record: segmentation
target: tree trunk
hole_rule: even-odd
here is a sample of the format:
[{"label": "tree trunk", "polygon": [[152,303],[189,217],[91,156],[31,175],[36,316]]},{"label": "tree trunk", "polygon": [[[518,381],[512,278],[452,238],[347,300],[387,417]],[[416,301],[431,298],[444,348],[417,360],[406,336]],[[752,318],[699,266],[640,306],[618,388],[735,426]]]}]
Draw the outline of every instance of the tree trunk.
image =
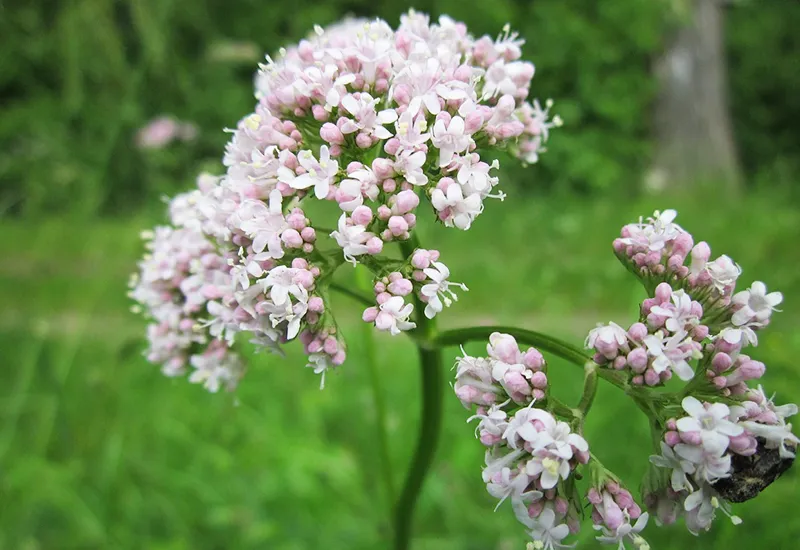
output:
[{"label": "tree trunk", "polygon": [[648,186],[657,189],[695,186],[699,184],[710,184],[721,190],[734,191],[741,185],[741,176],[733,139],[727,99],[726,59],[724,54],[723,13],[722,0],[684,0],[683,5],[688,11],[682,26],[674,30],[666,49],[656,63],[655,71],[659,86],[655,115],[656,146],[653,171],[648,179]]}]

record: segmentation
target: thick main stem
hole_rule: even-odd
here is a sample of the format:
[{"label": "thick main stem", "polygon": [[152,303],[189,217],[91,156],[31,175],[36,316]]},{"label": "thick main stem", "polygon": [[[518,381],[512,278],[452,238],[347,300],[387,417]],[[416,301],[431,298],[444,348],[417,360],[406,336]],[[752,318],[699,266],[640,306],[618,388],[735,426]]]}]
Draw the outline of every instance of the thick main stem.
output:
[{"label": "thick main stem", "polygon": [[[444,377],[440,346],[434,344],[436,337],[435,321],[426,318],[423,314],[424,304],[417,296],[413,295],[417,326],[414,337],[420,359],[422,392],[422,405],[419,431],[415,453],[400,496],[395,509],[394,536],[394,550],[407,550],[410,544],[414,509],[426,476],[433,462],[439,438],[442,418]],[[403,255],[409,259],[417,247],[417,239],[413,235],[411,240],[400,243]]]},{"label": "thick main stem", "polygon": [[422,395],[422,407],[419,433],[415,452],[412,463],[406,478],[402,492],[395,509],[395,531],[394,550],[405,550],[409,548],[414,508],[426,476],[434,458],[440,431],[442,415],[442,390],[444,385],[441,352],[437,349],[426,349],[418,346],[421,369]]}]

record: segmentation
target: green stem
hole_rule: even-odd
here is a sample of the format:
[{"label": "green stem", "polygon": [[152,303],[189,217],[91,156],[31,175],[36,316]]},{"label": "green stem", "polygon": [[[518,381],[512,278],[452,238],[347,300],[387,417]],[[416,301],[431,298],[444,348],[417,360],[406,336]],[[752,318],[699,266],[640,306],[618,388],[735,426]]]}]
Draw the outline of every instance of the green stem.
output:
[{"label": "green stem", "polygon": [[487,341],[492,333],[497,332],[509,334],[518,341],[535,347],[542,351],[551,353],[582,367],[587,363],[592,362],[592,358],[579,349],[563,341],[538,332],[506,326],[486,326],[455,329],[443,332],[435,339],[434,345],[442,347],[462,344],[471,341]]},{"label": "green stem", "polygon": [[598,377],[598,368],[596,364],[592,363],[587,363],[585,366],[585,373],[583,393],[577,407],[581,412],[584,417],[587,415],[593,403],[597,391]]},{"label": "green stem", "polygon": [[[435,323],[423,316],[424,304],[413,294],[417,327],[413,332],[421,363],[422,407],[419,432],[414,456],[395,510],[394,537],[394,550],[408,550],[410,543],[414,508],[427,474],[433,462],[440,433],[443,405],[442,395],[444,384],[444,372],[440,348],[436,343],[436,332]],[[415,238],[401,243],[400,246],[405,257],[410,257],[418,246]]]},{"label": "green stem", "polygon": [[350,297],[363,304],[369,307],[375,306],[375,300],[365,295],[360,293],[340,284],[331,282],[329,286],[330,289]]},{"label": "green stem", "polygon": [[[376,428],[381,467],[381,475],[384,486],[385,497],[390,506],[395,501],[395,491],[393,481],[393,469],[391,463],[387,430],[387,417],[383,391],[381,384],[374,338],[374,329],[371,324],[363,323],[362,332],[371,388],[376,414]],[[370,273],[364,268],[356,268],[356,279],[359,287],[366,291],[370,291],[372,278]],[[342,287],[342,291],[348,290]]]}]

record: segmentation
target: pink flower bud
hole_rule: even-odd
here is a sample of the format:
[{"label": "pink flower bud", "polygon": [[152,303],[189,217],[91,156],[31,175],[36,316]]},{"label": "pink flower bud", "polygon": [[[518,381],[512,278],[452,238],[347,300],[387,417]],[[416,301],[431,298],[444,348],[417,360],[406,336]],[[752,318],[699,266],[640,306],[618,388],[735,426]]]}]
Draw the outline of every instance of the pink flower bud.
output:
[{"label": "pink flower bud", "polygon": [[413,286],[410,280],[404,278],[400,278],[399,280],[394,281],[388,285],[388,291],[396,295],[402,296],[406,296],[410,294],[413,290]]},{"label": "pink flower bud", "polygon": [[368,240],[366,244],[367,248],[367,253],[371,255],[375,255],[380,253],[383,248],[383,241],[377,237],[373,237]]},{"label": "pink flower bud", "polygon": [[369,323],[374,322],[376,318],[379,310],[375,307],[370,307],[365,309],[362,315],[362,320]]},{"label": "pink flower bud", "polygon": [[380,205],[377,210],[377,215],[380,220],[385,221],[389,219],[392,215],[391,211],[389,207],[385,205]]},{"label": "pink flower bud", "polygon": [[633,506],[635,503],[629,491],[622,489],[615,496],[615,500],[619,506],[623,509],[627,509]]},{"label": "pink flower bud", "polygon": [[302,286],[307,289],[313,288],[314,282],[314,277],[311,271],[307,270],[300,270],[294,275],[293,280],[298,284]]},{"label": "pink flower bud", "polygon": [[390,293],[386,292],[382,292],[376,296],[376,302],[380,305],[384,304],[385,302],[389,300],[392,296]]},{"label": "pink flower bud", "polygon": [[387,193],[393,193],[395,192],[397,188],[397,184],[395,180],[393,179],[387,179],[383,181],[382,186],[383,190]]},{"label": "pink flower bud", "polygon": [[308,310],[314,312],[320,313],[324,312],[324,304],[322,298],[314,296],[309,299],[308,304]]},{"label": "pink flower bud", "polygon": [[324,352],[329,355],[334,355],[338,350],[338,342],[334,337],[330,336],[324,340],[323,348]]},{"label": "pink flower bud", "polygon": [[647,369],[644,374],[644,379],[645,383],[649,386],[655,386],[660,382],[660,378],[658,374],[652,369]]},{"label": "pink flower bud", "polygon": [[657,303],[661,304],[666,302],[670,302],[671,297],[673,292],[671,287],[667,282],[662,282],[656,287],[655,292],[655,296]]},{"label": "pink flower bud", "polygon": [[356,144],[359,148],[366,149],[372,146],[372,141],[369,135],[363,133],[359,133],[356,137]]},{"label": "pink flower bud", "polygon": [[468,134],[472,134],[478,131],[482,127],[484,120],[482,114],[478,111],[473,111],[466,116],[465,121],[465,130]]},{"label": "pink flower bud", "polygon": [[741,362],[739,367],[734,372],[727,376],[727,386],[732,386],[739,383],[760,378],[762,377],[766,369],[766,368],[763,362],[749,360]]},{"label": "pink flower bud", "polygon": [[668,430],[677,431],[677,425],[676,420],[675,418],[671,418],[666,421],[665,426]]},{"label": "pink flower bud", "polygon": [[300,234],[297,230],[291,228],[283,231],[281,235],[281,239],[286,246],[290,248],[298,248],[302,246],[304,241]]},{"label": "pink flower bud", "polygon": [[320,129],[320,137],[325,141],[331,144],[336,144],[340,145],[344,143],[344,136],[339,128],[335,125],[327,121]]},{"label": "pink flower bud", "polygon": [[691,252],[691,256],[693,267],[697,264],[703,266],[707,263],[709,259],[711,254],[711,250],[709,246],[706,242],[702,241],[696,245],[692,248]]},{"label": "pink flower bud", "polygon": [[372,164],[372,169],[377,179],[382,180],[388,179],[394,175],[394,166],[392,160],[385,158],[377,158]]},{"label": "pink flower bud", "polygon": [[691,234],[685,232],[680,234],[674,239],[672,249],[673,254],[682,257],[681,263],[690,252],[693,246],[693,240]]},{"label": "pink flower bud", "polygon": [[522,360],[523,364],[530,369],[534,371],[538,371],[542,369],[545,363],[544,359],[542,355],[539,351],[534,348],[529,348],[525,353]]},{"label": "pink flower bud", "polygon": [[417,269],[427,269],[431,264],[431,259],[430,254],[427,250],[421,249],[417,249],[414,253],[411,260],[411,265]]},{"label": "pink flower bud", "polygon": [[307,348],[307,352],[310,353],[317,353],[321,351],[322,349],[322,342],[318,339],[314,339],[308,344]]},{"label": "pink flower bud", "polygon": [[737,436],[730,437],[729,442],[729,449],[737,454],[745,456],[752,456],[757,450],[757,440],[750,434],[745,432]]},{"label": "pink flower bud", "polygon": [[544,372],[538,371],[540,372],[535,372],[531,378],[531,385],[539,389],[545,389],[547,386],[547,377]]},{"label": "pink flower bud", "polygon": [[712,359],[711,365],[715,372],[719,374],[723,373],[730,369],[733,364],[733,360],[729,355],[725,353],[719,352],[714,355]]},{"label": "pink flower bud", "polygon": [[316,241],[316,235],[315,230],[311,227],[305,227],[300,233],[303,240],[307,242],[312,243]]},{"label": "pink flower bud", "polygon": [[364,226],[366,226],[372,221],[373,215],[371,208],[365,205],[360,205],[355,208],[351,214],[351,218],[354,224]]},{"label": "pink flower bud", "polygon": [[399,139],[395,138],[388,139],[384,147],[384,151],[390,155],[395,156],[399,150],[401,145]]},{"label": "pink flower bud", "polygon": [[327,121],[330,115],[328,112],[322,105],[317,104],[312,106],[312,114],[315,120],[320,121],[318,122],[323,122]]},{"label": "pink flower bud", "polygon": [[510,365],[517,364],[520,353],[516,340],[511,335],[495,332],[490,335],[487,351],[490,356],[503,362]]},{"label": "pink flower bud", "polygon": [[[709,335],[709,330],[708,326],[704,325],[697,325],[692,332],[692,336],[695,340],[700,341],[705,339]],[[697,317],[701,317],[701,315]]]},{"label": "pink flower bud", "polygon": [[565,498],[561,497],[557,497],[555,501],[555,510],[557,514],[561,516],[566,515],[569,509],[569,503]]},{"label": "pink flower bud", "polygon": [[345,351],[340,349],[331,359],[332,364],[337,366],[342,364],[345,362],[346,358],[346,353]]},{"label": "pink flower bud", "polygon": [[545,399],[546,395],[543,390],[539,389],[534,389],[532,392],[532,398],[536,400],[540,400]]},{"label": "pink flower bud", "polygon": [[624,356],[619,356],[614,359],[613,364],[613,368],[617,370],[623,370],[625,367],[627,363],[627,358]]},{"label": "pink flower bud", "polygon": [[634,348],[627,356],[627,362],[633,371],[638,374],[641,374],[645,372],[648,361],[647,351],[643,348]]},{"label": "pink flower bud", "polygon": [[631,339],[635,342],[641,343],[648,334],[647,326],[640,322],[636,323],[632,324],[628,330],[628,334]]},{"label": "pink flower bud", "polygon": [[393,209],[396,214],[405,214],[415,209],[419,204],[419,198],[414,191],[409,190],[407,191],[401,191],[396,197]]}]

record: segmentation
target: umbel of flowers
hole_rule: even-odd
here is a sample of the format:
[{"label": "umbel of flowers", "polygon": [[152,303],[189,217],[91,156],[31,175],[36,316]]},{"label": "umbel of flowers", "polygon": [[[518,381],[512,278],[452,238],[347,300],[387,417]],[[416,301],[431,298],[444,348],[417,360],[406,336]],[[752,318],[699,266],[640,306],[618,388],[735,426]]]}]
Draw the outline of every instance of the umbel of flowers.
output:
[{"label": "umbel of flowers", "polygon": [[[506,327],[473,327],[437,333],[433,319],[468,289],[453,280],[439,250],[420,246],[415,230],[421,215],[452,229],[469,230],[489,199],[502,199],[494,154],[501,149],[534,163],[558,120],[528,96],[534,65],[520,60],[522,40],[506,28],[497,38],[471,36],[464,25],[442,16],[436,24],[412,10],[395,31],[383,21],[349,20],[315,33],[260,67],[254,109],[231,130],[222,175],[201,174],[195,189],[170,200],[170,223],[145,233],[147,252],[131,282],[130,295],[149,320],[147,357],[170,376],[184,375],[212,391],[235,389],[246,369],[233,346],[244,339],[277,353],[291,340],[298,340],[322,386],[327,372],[346,361],[346,344],[329,296],[335,291],[354,297],[363,305],[362,320],[391,335],[410,332],[420,354],[423,377],[423,422],[411,469],[394,514],[394,549],[408,549],[412,510],[435,448],[441,411],[441,350],[447,346],[489,340],[485,356],[468,356],[462,347],[454,387],[457,398],[473,412],[477,435],[485,450],[484,484],[499,506],[507,501],[538,550],[565,547],[589,514],[599,542],[648,550],[642,532],[651,516],[659,526],[683,519],[690,532],[707,529],[718,512],[730,515],[729,504],[753,498],[791,465],[798,441],[786,419],[798,411],[794,405],[776,406],[758,385],[766,367],[746,354],[783,298],[760,283],[736,292],[740,268],[726,255],[712,260],[710,248],[676,225],[674,210],[625,227],[614,245],[615,254],[649,291],[631,325],[607,324],[593,329],[585,340],[589,353],[543,334]],[[623,389],[648,418],[657,443],[639,504],[621,479],[592,455],[583,427],[600,379]],[[579,365],[585,373],[583,394],[576,407],[567,406],[552,394],[545,354],[552,354]],[[371,272],[371,294],[333,281],[342,266]]]},{"label": "umbel of flowers", "polygon": [[[346,360],[345,344],[329,306],[328,289],[334,272],[342,263],[362,264],[374,274],[375,301],[363,313],[364,320],[393,335],[415,328],[418,314],[431,319],[458,298],[453,291],[467,287],[449,280],[449,271],[436,250],[423,250],[412,243],[418,216],[432,216],[446,227],[468,230],[488,199],[503,199],[498,187],[496,151],[506,150],[528,162],[536,162],[552,127],[560,122],[528,94],[535,66],[520,59],[523,41],[506,29],[496,38],[471,36],[464,25],[445,17],[432,24],[426,15],[411,11],[395,30],[382,20],[349,20],[314,33],[261,66],[256,82],[257,104],[234,128],[223,159],[226,171],[221,177],[201,176],[197,191],[172,199],[172,227],[160,229],[152,244],[155,253],[141,264],[142,276],[132,294],[154,320],[150,333],[152,352],[147,355],[170,375],[207,367],[200,359],[207,344],[222,355],[241,331],[258,344],[275,350],[288,341],[299,338],[315,371],[321,374]],[[243,370],[236,368],[237,375],[192,375],[192,381],[205,381],[208,389],[234,386]],[[322,200],[337,205],[338,220],[307,216],[307,204]],[[405,257],[398,262],[384,247],[398,241]],[[186,309],[182,318],[165,321],[162,309]],[[184,258],[170,274],[162,261],[171,262]]]},{"label": "umbel of flowers", "polygon": [[[693,534],[709,529],[718,512],[727,515],[735,525],[743,521],[732,513],[730,504],[753,498],[791,466],[799,442],[786,419],[798,412],[795,405],[776,406],[757,381],[765,374],[766,366],[743,352],[744,348],[757,345],[757,332],[765,328],[783,297],[758,281],[738,293],[735,288],[741,269],[725,255],[710,262],[710,247],[705,243],[694,244],[692,236],[674,223],[676,212],[668,210],[640,223],[625,226],[614,244],[615,253],[650,292],[640,307],[640,316],[627,329],[613,322],[590,330],[585,343],[593,355],[585,358],[586,385],[580,404],[572,409],[551,396],[542,355],[533,348],[522,352],[512,334],[492,333],[485,358],[464,355],[457,360],[455,394],[467,408],[476,407],[477,436],[487,449],[483,479],[490,494],[502,502],[508,499],[518,520],[530,531],[532,550],[565,547],[570,534],[578,532],[580,514],[588,505],[599,542],[642,550],[650,548],[641,533],[653,515],[657,525],[673,524],[681,518]],[[648,417],[657,444],[642,488],[645,513],[619,478],[592,455],[581,428],[592,401],[598,376],[623,389]],[[540,342],[557,354],[575,361],[574,353],[562,354],[566,345],[535,333],[514,329],[521,339]],[[581,496],[575,481],[579,476],[590,479],[586,493]],[[462,339],[475,339],[473,330]]]}]

